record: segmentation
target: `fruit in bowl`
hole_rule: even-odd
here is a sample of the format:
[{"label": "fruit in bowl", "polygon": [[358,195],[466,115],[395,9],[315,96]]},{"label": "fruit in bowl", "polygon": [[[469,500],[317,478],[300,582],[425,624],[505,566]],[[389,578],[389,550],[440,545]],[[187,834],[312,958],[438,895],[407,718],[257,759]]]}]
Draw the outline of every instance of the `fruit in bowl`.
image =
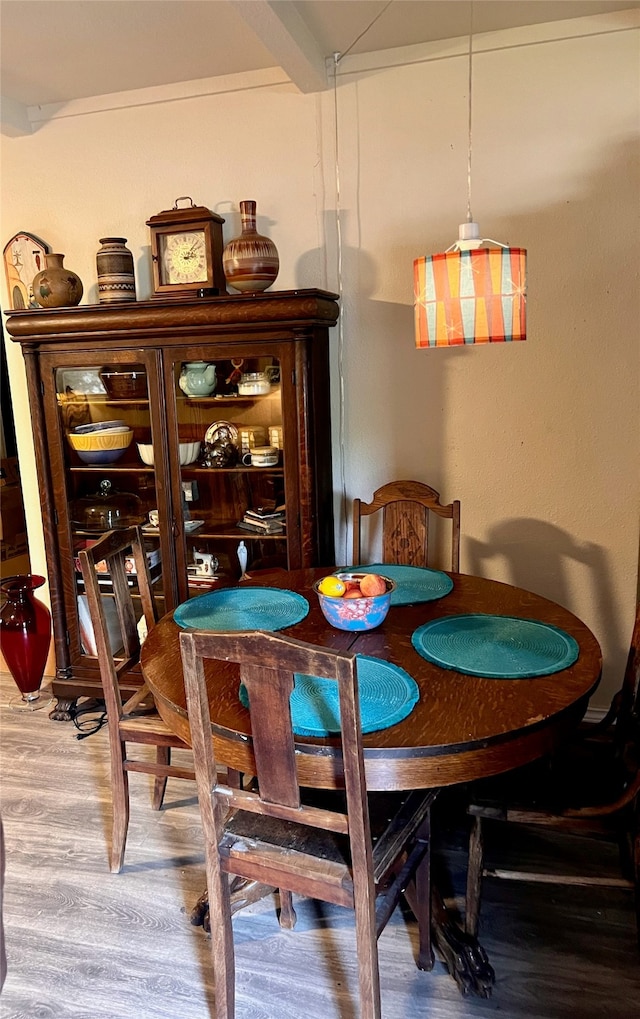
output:
[{"label": "fruit in bowl", "polygon": [[342,572],[322,578],[312,586],[318,596],[321,611],[329,623],[337,629],[356,631],[372,629],[380,625],[385,619],[389,609],[392,593],[396,586],[394,582],[377,574]]}]

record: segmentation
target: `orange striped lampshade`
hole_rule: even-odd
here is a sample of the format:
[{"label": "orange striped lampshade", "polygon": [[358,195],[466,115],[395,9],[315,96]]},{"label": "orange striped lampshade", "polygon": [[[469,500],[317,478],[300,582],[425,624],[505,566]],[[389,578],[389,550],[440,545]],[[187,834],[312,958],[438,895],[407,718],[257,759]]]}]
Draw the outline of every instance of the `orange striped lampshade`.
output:
[{"label": "orange striped lampshade", "polygon": [[415,342],[417,348],[526,340],[526,249],[511,247],[476,247],[460,250],[455,247],[443,253],[419,258],[414,261]]}]

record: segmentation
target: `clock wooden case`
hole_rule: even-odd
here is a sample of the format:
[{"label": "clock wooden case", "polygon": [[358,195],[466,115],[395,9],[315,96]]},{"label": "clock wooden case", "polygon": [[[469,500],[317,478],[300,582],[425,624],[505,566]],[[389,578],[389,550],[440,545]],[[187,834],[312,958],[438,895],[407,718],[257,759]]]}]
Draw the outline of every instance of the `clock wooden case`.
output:
[{"label": "clock wooden case", "polygon": [[[190,197],[176,199],[174,207],[151,217],[146,223],[150,228],[153,271],[154,297],[179,298],[201,291],[210,295],[226,295],[226,284],[222,261],[223,244],[222,227],[224,219],[202,206],[196,206]],[[179,208],[179,203],[189,201],[191,206]]]},{"label": "clock wooden case", "polygon": [[[329,367],[329,331],[338,318],[337,296],[317,289],[175,300],[8,312],[7,333],[23,346],[37,466],[52,611],[56,669],[53,688],[63,717],[77,696],[101,696],[100,674],[87,627],[81,573],[77,572],[79,550],[109,528],[136,523],[142,526],[160,613],[168,612],[190,597],[240,581],[240,541],[247,552],[247,572],[277,568],[298,568],[334,564]],[[133,433],[131,442],[113,462],[85,463],[68,438],[78,424],[123,421]],[[209,459],[207,441],[222,425],[240,438],[254,436],[256,446],[276,436],[280,452],[264,466],[257,466],[250,456],[228,462]],[[197,361],[216,365],[217,387],[210,395],[191,395],[179,385],[187,365]],[[284,507],[285,517],[278,529],[246,529],[247,516],[255,518],[267,507]],[[238,372],[262,373],[271,380],[267,388],[244,395],[235,382]],[[108,598],[110,580],[106,576],[103,590]]]}]

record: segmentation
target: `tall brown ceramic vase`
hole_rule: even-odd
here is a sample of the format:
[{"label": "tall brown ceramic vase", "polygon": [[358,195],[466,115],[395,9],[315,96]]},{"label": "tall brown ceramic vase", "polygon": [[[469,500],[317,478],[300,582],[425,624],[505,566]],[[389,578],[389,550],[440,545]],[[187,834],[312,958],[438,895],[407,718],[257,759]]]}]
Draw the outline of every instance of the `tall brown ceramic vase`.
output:
[{"label": "tall brown ceramic vase", "polygon": [[242,234],[228,243],[223,252],[223,268],[227,282],[236,290],[249,293],[264,291],[275,282],[279,269],[279,258],[276,246],[271,239],[258,233],[256,226],[256,201],[241,201],[240,206]]},{"label": "tall brown ceramic vase", "polygon": [[46,308],[54,308],[78,305],[83,295],[83,285],[78,275],[74,272],[64,267],[63,262],[65,255],[57,253],[48,253],[44,255],[45,269],[40,271],[35,277],[32,284],[34,298],[39,305]]},{"label": "tall brown ceramic vase", "polygon": [[97,253],[96,258],[99,303],[104,304],[117,303],[136,300],[136,295],[133,254],[126,246],[126,238],[106,237],[100,240],[100,248]]}]

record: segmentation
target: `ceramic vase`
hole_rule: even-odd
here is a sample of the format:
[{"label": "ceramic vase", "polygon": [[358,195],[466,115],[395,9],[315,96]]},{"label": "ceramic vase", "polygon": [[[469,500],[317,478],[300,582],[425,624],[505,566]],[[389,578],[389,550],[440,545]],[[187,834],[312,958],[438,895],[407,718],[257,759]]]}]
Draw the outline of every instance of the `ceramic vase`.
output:
[{"label": "ceramic vase", "polygon": [[272,240],[258,233],[256,227],[256,201],[242,201],[240,205],[242,228],[242,234],[228,243],[223,252],[223,266],[227,282],[236,290],[249,293],[263,291],[273,284],[279,272],[279,258],[276,246]]},{"label": "ceramic vase", "polygon": [[64,255],[57,253],[49,253],[44,255],[45,263],[45,269],[40,271],[34,278],[32,285],[34,298],[39,305],[46,308],[54,308],[78,305],[83,295],[83,284],[77,274],[63,266]]},{"label": "ceramic vase", "polygon": [[136,296],[133,255],[126,246],[126,238],[110,237],[100,239],[100,248],[97,253],[96,258],[99,303],[106,304],[135,301]]},{"label": "ceramic vase", "polygon": [[46,605],[35,596],[34,591],[46,583],[44,577],[28,574],[9,577],[0,584],[0,589],[7,599],[0,612],[0,648],[6,664],[20,692],[21,697],[12,702],[12,707],[34,710],[49,703],[50,697],[42,697],[40,688],[48,655],[51,637],[51,614]]}]

